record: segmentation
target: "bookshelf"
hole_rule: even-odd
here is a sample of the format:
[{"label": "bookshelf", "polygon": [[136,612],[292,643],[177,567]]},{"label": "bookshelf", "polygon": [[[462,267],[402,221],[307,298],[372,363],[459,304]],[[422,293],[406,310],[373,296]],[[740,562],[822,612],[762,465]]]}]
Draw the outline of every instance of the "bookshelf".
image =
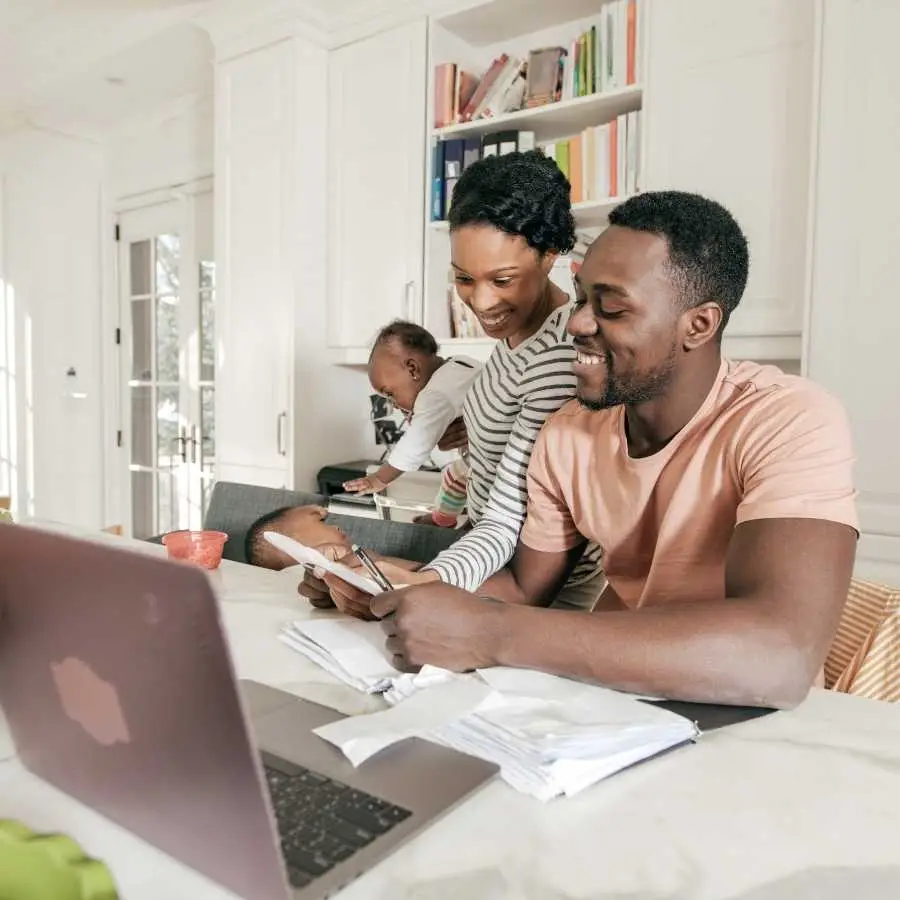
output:
[{"label": "bookshelf", "polygon": [[[532,143],[554,157],[573,182],[573,213],[582,241],[587,241],[605,227],[610,211],[640,187],[639,174],[629,179],[628,190],[615,190],[615,196],[607,196],[616,179],[607,177],[605,184],[594,173],[594,140],[607,142],[612,124],[620,120],[624,131],[625,116],[641,111],[644,103],[642,19],[650,0],[636,0],[637,26],[628,78],[622,62],[613,79],[597,74],[603,52],[598,45],[577,44],[581,35],[600,33],[601,23],[628,8],[625,0],[555,0],[495,0],[449,15],[432,17],[429,28],[426,175],[422,324],[434,334],[445,352],[486,358],[495,342],[487,337],[456,337],[451,319],[450,248],[445,199],[438,215],[432,191],[440,154],[454,142],[469,148],[480,140],[482,154],[492,135],[516,133],[526,148]],[[530,107],[435,127],[446,115],[436,86],[444,63],[481,78],[504,53],[512,60],[528,59],[530,50],[562,46],[573,61],[583,53],[594,65],[594,74],[567,88],[564,75],[559,100]],[[591,179],[575,187],[574,176],[567,171],[570,142],[586,140],[591,130]],[[561,259],[550,277],[568,293],[572,293],[570,259]],[[643,128],[634,143],[635,170],[643,155]],[[601,76],[612,82],[601,87]],[[624,156],[624,139],[618,144]],[[596,166],[603,165],[599,151]],[[579,170],[588,174],[585,162]],[[445,181],[443,191],[453,182]]]},{"label": "bookshelf", "polygon": [[641,108],[642,86],[637,84],[613,90],[556,102],[535,108],[519,110],[491,118],[476,120],[432,130],[432,138],[444,140],[453,137],[478,136],[508,129],[526,129],[534,132],[536,141],[541,142],[565,135],[575,135],[585,128]]}]

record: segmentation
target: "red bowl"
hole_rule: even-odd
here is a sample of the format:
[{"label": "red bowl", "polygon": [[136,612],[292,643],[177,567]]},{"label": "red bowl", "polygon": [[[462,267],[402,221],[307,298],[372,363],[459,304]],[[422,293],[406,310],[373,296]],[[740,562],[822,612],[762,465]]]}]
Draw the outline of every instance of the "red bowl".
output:
[{"label": "red bowl", "polygon": [[220,564],[222,557],[224,545],[228,538],[228,534],[217,531],[185,531],[170,532],[162,537],[162,542],[166,549],[169,558],[190,562],[210,570],[216,569]]}]

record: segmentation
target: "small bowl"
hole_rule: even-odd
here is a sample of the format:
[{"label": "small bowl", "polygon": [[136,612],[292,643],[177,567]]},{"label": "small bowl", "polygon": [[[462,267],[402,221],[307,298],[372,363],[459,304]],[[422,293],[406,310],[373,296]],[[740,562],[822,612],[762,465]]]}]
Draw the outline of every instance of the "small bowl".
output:
[{"label": "small bowl", "polygon": [[167,533],[162,538],[162,542],[166,549],[170,559],[190,562],[208,570],[213,570],[219,567],[222,557],[224,545],[228,538],[227,533],[216,531],[191,531],[185,530]]}]

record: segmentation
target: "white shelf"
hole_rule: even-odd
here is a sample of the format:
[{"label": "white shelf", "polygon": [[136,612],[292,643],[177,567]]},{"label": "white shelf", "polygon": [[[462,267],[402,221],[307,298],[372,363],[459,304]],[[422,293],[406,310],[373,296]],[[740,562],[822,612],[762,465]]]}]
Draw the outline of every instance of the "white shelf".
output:
[{"label": "white shelf", "polygon": [[[779,360],[792,360],[800,358],[802,341],[800,335],[794,334],[772,335],[729,334],[726,329],[723,344],[724,355],[733,359],[751,359],[756,361]],[[465,355],[480,361],[486,361],[494,346],[496,340],[489,338],[440,338],[440,350],[443,355]],[[330,350],[330,362],[337,365],[352,366],[366,366],[370,351],[368,347],[334,349]]]},{"label": "white shelf", "polygon": [[437,19],[437,24],[472,46],[486,46],[509,40],[563,23],[598,15],[601,3],[597,0],[516,0],[492,0],[478,3],[472,7]]},{"label": "white shelf", "polygon": [[[491,338],[439,338],[441,355],[462,355],[469,356],[480,361],[486,360],[494,346],[495,340]],[[367,365],[370,353],[370,347],[351,347],[347,348],[332,348],[329,352],[329,362],[334,365],[363,367]]]},{"label": "white shelf", "polygon": [[[622,197],[607,198],[576,203],[572,207],[577,227],[593,227],[605,225],[611,211],[616,207],[627,200],[630,196],[620,196]],[[448,222],[444,220],[428,222],[428,228],[433,231],[444,232],[448,231]]]},{"label": "white shelf", "polygon": [[486,361],[497,341],[492,338],[484,337],[482,338],[449,338],[440,340],[440,353],[445,356],[458,355],[468,356],[482,362]]},{"label": "white shelf", "polygon": [[622,114],[641,108],[642,85],[631,85],[617,90],[593,94],[529,109],[524,109],[494,117],[454,125],[432,131],[433,137],[443,139],[465,136],[482,135],[508,129],[521,129],[534,131],[537,142],[576,134],[590,126],[604,123]]}]

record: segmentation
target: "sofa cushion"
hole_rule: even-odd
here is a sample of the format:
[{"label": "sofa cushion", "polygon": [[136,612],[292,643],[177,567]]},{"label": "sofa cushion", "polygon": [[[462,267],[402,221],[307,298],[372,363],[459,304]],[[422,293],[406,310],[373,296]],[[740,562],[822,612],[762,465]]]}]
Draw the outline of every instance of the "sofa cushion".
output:
[{"label": "sofa cushion", "polygon": [[381,554],[423,563],[429,562],[458,539],[461,533],[453,529],[345,515],[331,514],[326,519],[327,523],[339,527],[352,542]]},{"label": "sofa cushion", "polygon": [[247,562],[245,547],[247,531],[263,515],[284,507],[311,505],[325,505],[325,499],[318,494],[222,481],[215,483],[204,523],[204,529],[221,531],[230,535],[222,554],[225,559],[241,562]]}]

